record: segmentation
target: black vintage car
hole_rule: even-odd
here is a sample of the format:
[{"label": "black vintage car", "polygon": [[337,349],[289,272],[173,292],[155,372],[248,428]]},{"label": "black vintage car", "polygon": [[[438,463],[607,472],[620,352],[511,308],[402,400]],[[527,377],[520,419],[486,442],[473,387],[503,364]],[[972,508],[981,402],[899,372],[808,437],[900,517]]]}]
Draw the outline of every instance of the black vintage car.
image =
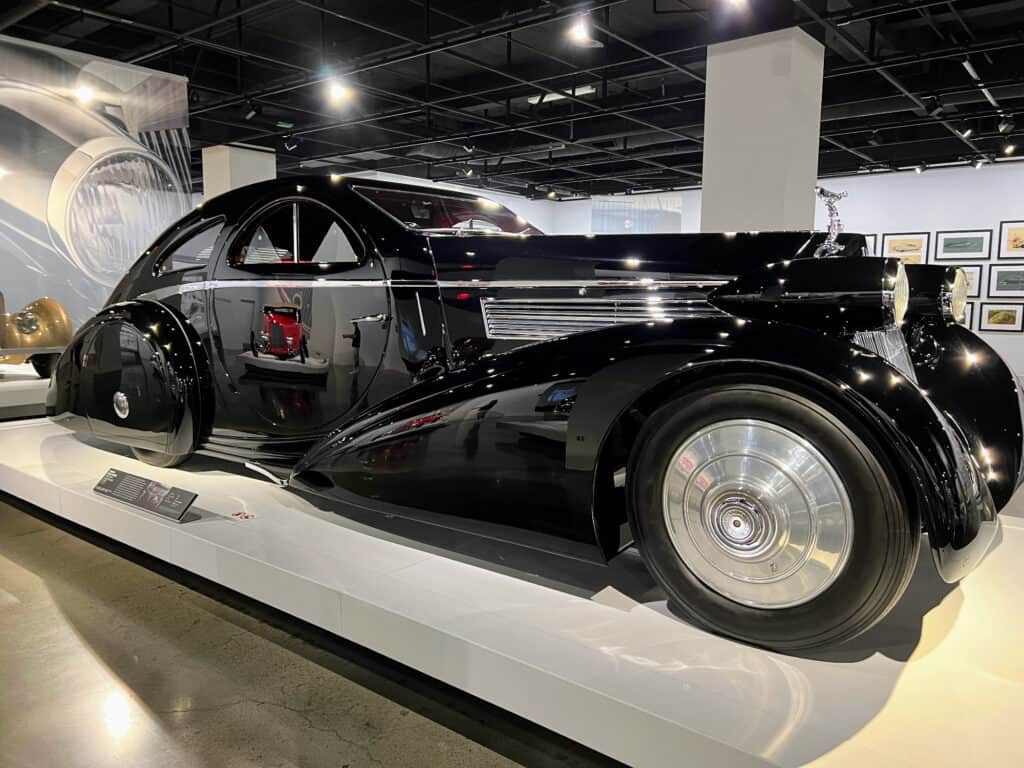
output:
[{"label": "black vintage car", "polygon": [[[79,331],[57,365],[48,403],[52,417],[69,427],[130,446],[141,460],[169,467],[198,452],[241,461],[307,495],[413,516],[582,558],[609,559],[634,542],[673,605],[706,628],[764,646],[790,650],[834,644],[860,634],[884,616],[900,597],[914,568],[923,529],[942,578],[955,582],[979,562],[997,534],[997,515],[1021,481],[1022,421],[1017,380],[996,352],[956,321],[964,309],[963,275],[956,270],[867,257],[862,236],[842,236],[834,258],[818,258],[825,235],[804,232],[629,236],[546,236],[495,202],[452,192],[333,177],[281,180],[246,187],[211,200],[162,235],[115,288],[108,306]],[[265,307],[296,306],[307,354],[275,358],[253,348],[264,327]]]}]

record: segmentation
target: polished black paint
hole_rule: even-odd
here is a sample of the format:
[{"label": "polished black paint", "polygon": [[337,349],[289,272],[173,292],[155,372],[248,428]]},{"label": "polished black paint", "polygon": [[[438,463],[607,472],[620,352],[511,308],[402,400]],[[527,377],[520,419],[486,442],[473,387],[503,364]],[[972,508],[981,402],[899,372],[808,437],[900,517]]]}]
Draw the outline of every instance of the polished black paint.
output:
[{"label": "polished black paint", "polygon": [[[890,363],[852,343],[851,332],[884,327],[892,318],[885,300],[898,268],[894,260],[862,258],[863,237],[843,237],[844,258],[810,259],[823,234],[793,233],[580,237],[427,235],[402,226],[343,182],[325,179],[275,180],[216,197],[163,235],[115,290],[111,302],[152,298],[199,338],[193,343],[197,368],[209,366],[209,391],[190,434],[199,452],[264,463],[302,492],[402,511],[579,556],[611,556],[628,541],[624,493],[612,480],[627,460],[645,416],[667,400],[734,374],[800,385],[880,439],[908,501],[908,513],[924,521],[944,577],[955,578],[976,562],[989,544],[985,530],[1020,478],[1020,410],[1015,379],[996,354],[961,326],[908,324],[904,330],[925,395]],[[617,326],[544,341],[488,338],[480,302],[521,296],[558,299],[636,297],[689,300],[719,312],[718,316]],[[325,269],[245,265],[236,255],[268,206],[287,198],[330,207],[358,244],[359,261]],[[268,364],[252,353],[250,340],[267,304],[299,305],[309,333],[311,365]],[[81,389],[81,360],[74,357],[87,327],[61,360],[51,401],[53,414],[87,430],[81,415],[109,393]],[[162,275],[154,266],[181,239],[214,219],[224,225],[208,266]],[[957,369],[964,349],[974,350],[985,366]],[[981,445],[996,463],[982,472],[973,458]],[[107,435],[122,442],[156,435],[151,424],[134,436]],[[174,431],[166,445],[178,451],[185,443]],[[116,303],[103,313],[124,312]]]}]

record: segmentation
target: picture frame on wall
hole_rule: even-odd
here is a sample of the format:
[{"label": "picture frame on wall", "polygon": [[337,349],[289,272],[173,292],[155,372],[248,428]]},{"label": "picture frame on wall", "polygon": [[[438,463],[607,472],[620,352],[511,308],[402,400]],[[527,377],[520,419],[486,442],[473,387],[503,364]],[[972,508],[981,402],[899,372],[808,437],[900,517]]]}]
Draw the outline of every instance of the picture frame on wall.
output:
[{"label": "picture frame on wall", "polygon": [[1006,260],[1024,260],[1024,220],[1009,220],[1000,222],[999,247],[997,253],[997,259]]},{"label": "picture frame on wall", "polygon": [[1024,304],[1018,303],[1006,303],[982,302],[980,308],[977,329],[984,332],[1020,332],[1024,327]]},{"label": "picture frame on wall", "polygon": [[965,304],[963,325],[968,329],[973,329],[973,324],[974,308],[975,302],[966,302]]},{"label": "picture frame on wall", "polygon": [[882,251],[880,255],[889,258],[898,258],[905,264],[925,264],[929,250],[930,233],[923,232],[921,233],[885,233],[882,237]]},{"label": "picture frame on wall", "polygon": [[989,269],[987,298],[1024,298],[1024,263],[1020,264],[991,264]]},{"label": "picture frame on wall", "polygon": [[948,262],[972,260],[988,260],[991,255],[992,230],[980,230],[942,231],[936,232],[935,250],[933,258],[935,262]]},{"label": "picture frame on wall", "polygon": [[977,264],[952,264],[949,266],[958,268],[963,270],[967,278],[967,296],[970,298],[979,298],[981,295],[981,289],[984,273],[984,269],[983,265]]}]

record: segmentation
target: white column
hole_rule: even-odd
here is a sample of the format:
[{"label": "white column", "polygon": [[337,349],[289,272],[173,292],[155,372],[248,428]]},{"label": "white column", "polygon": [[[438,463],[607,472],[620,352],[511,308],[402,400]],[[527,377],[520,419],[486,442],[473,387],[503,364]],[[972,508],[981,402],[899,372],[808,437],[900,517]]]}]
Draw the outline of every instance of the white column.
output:
[{"label": "white column", "polygon": [[236,146],[219,145],[203,148],[202,153],[204,196],[206,200],[230,190],[252,183],[276,178],[276,153],[272,150]]},{"label": "white column", "polygon": [[702,232],[813,229],[814,217],[824,59],[824,47],[797,27],[708,46],[701,212]]}]

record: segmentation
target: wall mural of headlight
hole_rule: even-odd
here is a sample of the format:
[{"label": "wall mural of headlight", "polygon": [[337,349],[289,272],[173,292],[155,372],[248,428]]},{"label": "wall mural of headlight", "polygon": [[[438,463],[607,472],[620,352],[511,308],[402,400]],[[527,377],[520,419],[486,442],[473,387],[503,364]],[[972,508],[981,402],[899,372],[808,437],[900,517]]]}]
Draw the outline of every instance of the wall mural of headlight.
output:
[{"label": "wall mural of headlight", "polygon": [[11,306],[25,304],[42,295],[56,298],[65,306],[75,327],[97,311],[127,269],[164,228],[184,214],[190,206],[187,81],[183,78],[96,57],[0,36],[0,264],[0,287]]}]

